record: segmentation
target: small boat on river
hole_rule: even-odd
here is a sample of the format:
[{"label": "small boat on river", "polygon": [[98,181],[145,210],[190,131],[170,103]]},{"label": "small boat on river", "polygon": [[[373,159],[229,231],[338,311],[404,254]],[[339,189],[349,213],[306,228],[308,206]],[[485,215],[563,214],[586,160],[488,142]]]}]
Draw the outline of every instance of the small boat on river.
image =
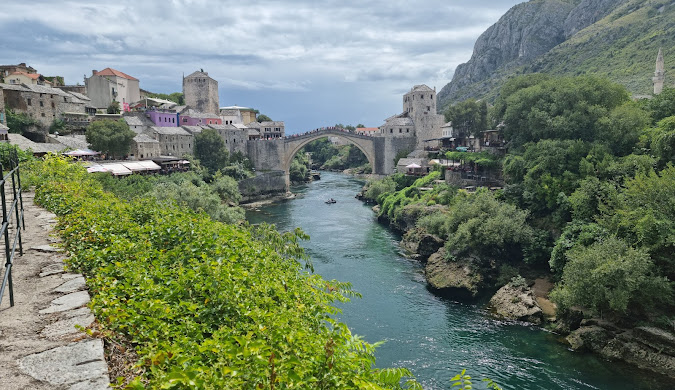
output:
[{"label": "small boat on river", "polygon": [[337,203],[335,202],[337,201],[332,198],[328,199],[330,200],[325,201],[326,204],[332,204]]}]

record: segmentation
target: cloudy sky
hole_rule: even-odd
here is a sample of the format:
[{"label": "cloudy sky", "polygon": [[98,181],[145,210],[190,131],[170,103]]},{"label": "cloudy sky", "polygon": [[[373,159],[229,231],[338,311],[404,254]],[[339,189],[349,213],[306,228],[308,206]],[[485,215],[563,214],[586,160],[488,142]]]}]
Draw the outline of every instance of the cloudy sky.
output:
[{"label": "cloudy sky", "polygon": [[83,76],[91,76],[91,71],[111,67],[140,79],[141,88],[154,92],[169,93],[182,90],[182,75],[203,69],[219,82],[220,106],[237,105],[256,108],[276,120],[285,120],[288,134],[339,123],[377,127],[385,118],[402,111],[401,95],[414,85],[423,83],[440,90],[452,77],[455,67],[469,59],[476,38],[520,0],[375,0],[367,1],[345,0],[262,0],[237,1],[169,0],[158,1],[44,0],[24,1],[4,0],[0,12],[0,64],[26,63],[46,76],[63,75],[67,84],[83,83]]}]

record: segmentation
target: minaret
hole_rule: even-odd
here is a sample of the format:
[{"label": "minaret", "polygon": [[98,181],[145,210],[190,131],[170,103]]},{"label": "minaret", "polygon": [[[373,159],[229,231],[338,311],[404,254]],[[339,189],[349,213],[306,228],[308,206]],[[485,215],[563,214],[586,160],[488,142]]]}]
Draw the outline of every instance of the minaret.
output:
[{"label": "minaret", "polygon": [[656,66],[655,71],[653,79],[654,87],[654,95],[659,95],[662,91],[665,79],[664,63],[664,59],[661,47],[657,55]]}]

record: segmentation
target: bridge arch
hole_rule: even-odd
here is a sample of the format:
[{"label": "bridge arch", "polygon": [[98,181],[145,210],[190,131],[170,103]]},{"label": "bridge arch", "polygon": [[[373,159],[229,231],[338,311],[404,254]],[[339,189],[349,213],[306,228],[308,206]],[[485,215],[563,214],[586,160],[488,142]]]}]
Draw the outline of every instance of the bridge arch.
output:
[{"label": "bridge arch", "polygon": [[374,173],[377,166],[376,155],[372,137],[361,135],[339,130],[322,130],[294,137],[288,137],[285,141],[285,149],[283,165],[282,166],[287,178],[287,183],[289,183],[289,173],[291,164],[294,157],[301,148],[313,141],[326,137],[334,136],[344,140],[357,147],[366,157],[372,168]]}]

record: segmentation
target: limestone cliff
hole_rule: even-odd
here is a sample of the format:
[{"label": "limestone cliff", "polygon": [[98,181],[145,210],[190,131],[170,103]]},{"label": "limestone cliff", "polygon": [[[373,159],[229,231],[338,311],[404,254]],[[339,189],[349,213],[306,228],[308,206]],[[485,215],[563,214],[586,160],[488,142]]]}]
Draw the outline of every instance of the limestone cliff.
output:
[{"label": "limestone cliff", "polygon": [[[476,41],[471,59],[466,63],[458,66],[451,82],[438,93],[438,106],[440,112],[450,103],[461,101],[471,97],[480,98],[495,90],[507,78],[516,73],[540,71],[542,64],[537,65],[537,60],[548,53],[554,48],[576,36],[579,32],[606,17],[626,3],[647,3],[643,0],[532,0],[514,6],[495,24],[486,30]],[[557,60],[564,59],[564,56],[559,56]],[[626,12],[634,12],[633,7]]]}]

